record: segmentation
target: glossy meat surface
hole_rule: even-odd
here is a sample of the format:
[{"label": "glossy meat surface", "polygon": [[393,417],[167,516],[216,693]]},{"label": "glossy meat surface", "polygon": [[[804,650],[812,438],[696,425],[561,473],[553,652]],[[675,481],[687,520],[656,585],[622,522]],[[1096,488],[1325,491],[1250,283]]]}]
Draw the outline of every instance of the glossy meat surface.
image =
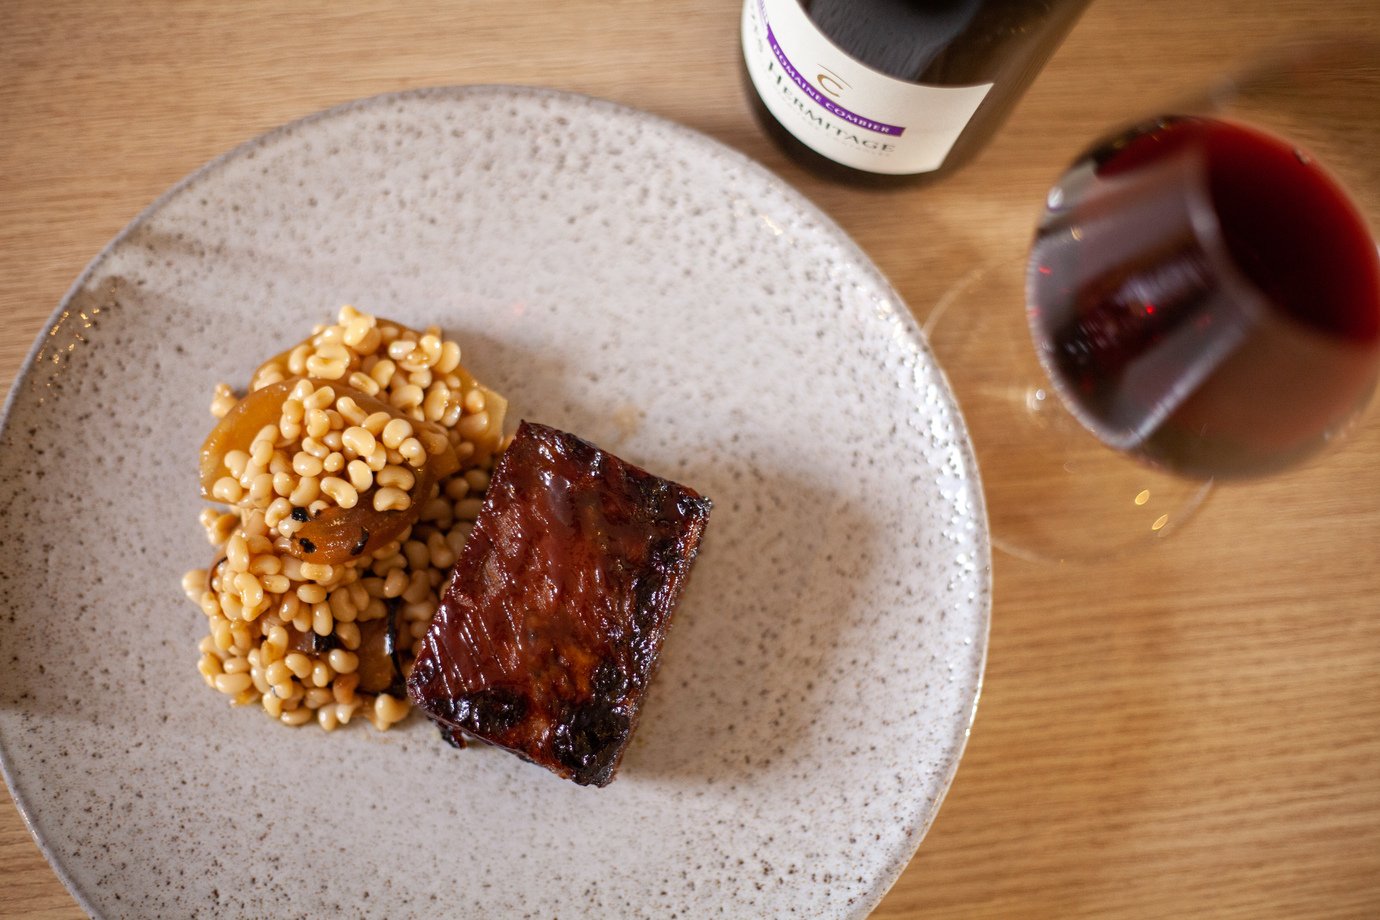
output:
[{"label": "glossy meat surface", "polygon": [[511,751],[582,785],[606,785],[613,777],[636,723],[670,618],[696,554],[711,504],[691,489],[650,474],[567,433],[524,421],[495,471],[482,512],[453,571],[451,584],[429,629],[408,682],[410,698],[436,720]]}]

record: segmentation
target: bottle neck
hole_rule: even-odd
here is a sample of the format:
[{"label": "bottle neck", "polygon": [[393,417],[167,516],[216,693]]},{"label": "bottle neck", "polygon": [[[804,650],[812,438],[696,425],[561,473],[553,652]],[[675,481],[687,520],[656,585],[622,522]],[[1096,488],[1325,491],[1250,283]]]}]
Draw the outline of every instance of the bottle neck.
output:
[{"label": "bottle neck", "polygon": [[973,23],[983,8],[985,0],[935,0],[929,3],[910,0],[801,0],[801,4],[815,25],[832,41],[851,56],[890,76],[906,80],[917,80],[946,49]]}]

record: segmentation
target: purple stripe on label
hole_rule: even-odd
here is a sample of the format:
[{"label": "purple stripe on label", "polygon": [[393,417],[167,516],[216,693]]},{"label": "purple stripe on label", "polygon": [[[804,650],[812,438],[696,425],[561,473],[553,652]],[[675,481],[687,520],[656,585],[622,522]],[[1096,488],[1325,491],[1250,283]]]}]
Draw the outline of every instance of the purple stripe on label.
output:
[{"label": "purple stripe on label", "polygon": [[785,72],[813,101],[832,114],[858,127],[881,134],[900,137],[904,132],[904,127],[878,122],[855,113],[839,105],[824,95],[807,81],[791,63],[777,41],[766,15],[765,5],[762,0],[758,0],[758,10],[766,29],[767,38],[777,60]]}]

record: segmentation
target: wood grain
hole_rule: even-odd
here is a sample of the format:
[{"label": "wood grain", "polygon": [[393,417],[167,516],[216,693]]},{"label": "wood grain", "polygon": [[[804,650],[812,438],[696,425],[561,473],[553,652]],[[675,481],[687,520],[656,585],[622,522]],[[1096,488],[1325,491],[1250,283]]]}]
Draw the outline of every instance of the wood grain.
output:
[{"label": "wood grain", "polygon": [[[1151,553],[1084,567],[1041,567],[999,554],[988,679],[968,752],[943,810],[915,859],[877,911],[875,917],[1371,917],[1380,915],[1380,554],[1380,422],[1373,411],[1348,443],[1319,462],[1274,480],[1221,489],[1189,528]],[[879,193],[833,185],[808,175],[781,156],[756,127],[741,93],[735,0],[643,0],[417,3],[136,2],[116,4],[12,0],[0,6],[0,382],[6,389],[61,294],[108,239],[167,187],[208,159],[268,128],[346,99],[436,83],[537,83],[602,96],[684,122],[764,162],[818,203],[860,243],[919,314],[967,269],[999,252],[1020,253],[1046,184],[1081,143],[1105,126],[1174,98],[1281,40],[1312,28],[1323,10],[1333,31],[1380,35],[1380,6],[1372,0],[1155,0],[1098,0],[993,144],[971,167],[939,185]],[[0,806],[0,916],[29,918],[81,916],[6,800]]]}]

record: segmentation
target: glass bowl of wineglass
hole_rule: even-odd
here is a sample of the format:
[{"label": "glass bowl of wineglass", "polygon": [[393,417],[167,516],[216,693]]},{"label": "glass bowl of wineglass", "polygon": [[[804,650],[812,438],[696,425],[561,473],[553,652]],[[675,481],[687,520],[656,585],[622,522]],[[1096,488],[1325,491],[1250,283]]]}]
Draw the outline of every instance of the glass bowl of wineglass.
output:
[{"label": "glass bowl of wineglass", "polygon": [[1203,96],[1118,128],[1084,150],[1050,188],[1026,259],[986,265],[959,281],[923,324],[942,365],[960,367],[978,343],[1007,342],[1007,365],[957,393],[971,425],[998,547],[1020,557],[1054,561],[1105,559],[1163,538],[1194,515],[1215,484],[1266,475],[1312,460],[1348,429],[1371,399],[1380,371],[1380,261],[1373,231],[1380,213],[1380,167],[1374,153],[1380,134],[1380,49],[1368,42],[1322,41],[1297,46]]}]

